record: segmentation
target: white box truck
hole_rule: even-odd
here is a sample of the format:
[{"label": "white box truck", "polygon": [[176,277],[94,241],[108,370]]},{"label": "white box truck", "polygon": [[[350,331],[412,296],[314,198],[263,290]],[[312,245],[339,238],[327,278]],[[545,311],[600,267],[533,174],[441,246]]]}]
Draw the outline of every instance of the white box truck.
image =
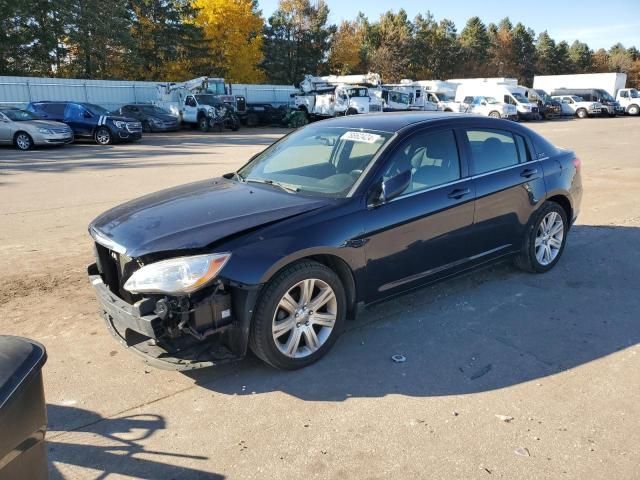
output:
[{"label": "white box truck", "polygon": [[606,73],[534,76],[533,89],[542,89],[553,95],[574,95],[582,97],[585,101],[600,102],[603,106],[603,114],[613,115],[626,113],[637,116],[640,112],[640,100],[637,89],[625,88],[627,77],[626,73]]}]

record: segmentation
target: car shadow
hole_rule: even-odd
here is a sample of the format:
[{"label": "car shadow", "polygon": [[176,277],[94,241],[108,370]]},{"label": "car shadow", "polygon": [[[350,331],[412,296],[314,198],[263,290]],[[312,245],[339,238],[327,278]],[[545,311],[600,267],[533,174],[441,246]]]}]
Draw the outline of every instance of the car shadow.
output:
[{"label": "car shadow", "polygon": [[[72,478],[65,475],[66,466],[87,468],[96,474],[91,477],[97,480],[107,478],[113,473],[133,478],[165,480],[169,479],[178,480],[222,480],[224,476],[192,468],[175,465],[172,460],[205,461],[207,457],[170,452],[147,450],[141,443],[155,434],[161,434],[166,428],[166,423],[163,417],[155,414],[145,414],[114,418],[105,418],[94,412],[74,407],[54,405],[49,404],[47,408],[50,433],[47,434],[47,444],[50,476],[50,480]],[[84,426],[74,429],[70,432],[51,432],[72,418],[82,418]],[[91,436],[91,445],[82,439]]]},{"label": "car shadow", "polygon": [[[637,280],[640,276],[640,227],[576,226],[571,230],[563,257],[553,270],[543,275],[524,274],[505,262],[432,286],[424,288],[366,309],[355,322],[348,323],[346,330],[331,352],[319,362],[302,370],[287,372],[271,369],[255,358],[247,358],[241,368],[225,377],[220,369],[208,369],[186,373],[201,387],[228,395],[253,395],[276,391],[309,401],[344,401],[353,397],[380,397],[393,394],[421,397],[470,394],[504,388],[541,379],[601,358],[634,345],[640,341],[639,317],[640,297],[637,293]],[[392,355],[400,355],[407,360],[398,364],[392,360]]]}]

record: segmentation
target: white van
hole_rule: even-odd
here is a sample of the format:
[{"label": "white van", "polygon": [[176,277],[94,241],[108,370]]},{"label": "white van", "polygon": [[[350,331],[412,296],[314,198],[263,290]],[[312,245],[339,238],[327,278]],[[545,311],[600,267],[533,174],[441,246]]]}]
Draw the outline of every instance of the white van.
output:
[{"label": "white van", "polygon": [[460,84],[456,91],[456,101],[462,102],[465,98],[472,97],[490,97],[506,104],[512,105],[516,108],[518,118],[522,120],[535,120],[539,119],[539,109],[537,104],[530,102],[526,95],[526,88],[509,84],[472,82]]}]

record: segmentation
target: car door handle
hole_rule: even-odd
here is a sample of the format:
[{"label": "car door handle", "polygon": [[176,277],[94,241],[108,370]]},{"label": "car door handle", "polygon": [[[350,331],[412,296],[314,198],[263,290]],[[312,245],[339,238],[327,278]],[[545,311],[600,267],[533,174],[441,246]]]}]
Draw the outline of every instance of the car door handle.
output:
[{"label": "car door handle", "polygon": [[520,176],[523,177],[528,178],[537,174],[539,170],[535,169],[525,169],[525,170],[521,172]]},{"label": "car door handle", "polygon": [[468,187],[463,189],[456,189],[451,192],[448,194],[448,198],[457,199],[459,199],[471,193],[471,191]]}]

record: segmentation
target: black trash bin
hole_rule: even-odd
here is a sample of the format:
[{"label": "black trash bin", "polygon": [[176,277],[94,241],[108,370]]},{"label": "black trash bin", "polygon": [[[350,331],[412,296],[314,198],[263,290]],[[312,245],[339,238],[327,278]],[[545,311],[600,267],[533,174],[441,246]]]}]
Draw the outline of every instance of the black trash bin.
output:
[{"label": "black trash bin", "polygon": [[48,471],[45,442],[46,422],[46,410],[41,370],[46,360],[46,350],[41,344],[24,338],[9,336],[0,336],[0,480],[39,480],[48,478]]}]

